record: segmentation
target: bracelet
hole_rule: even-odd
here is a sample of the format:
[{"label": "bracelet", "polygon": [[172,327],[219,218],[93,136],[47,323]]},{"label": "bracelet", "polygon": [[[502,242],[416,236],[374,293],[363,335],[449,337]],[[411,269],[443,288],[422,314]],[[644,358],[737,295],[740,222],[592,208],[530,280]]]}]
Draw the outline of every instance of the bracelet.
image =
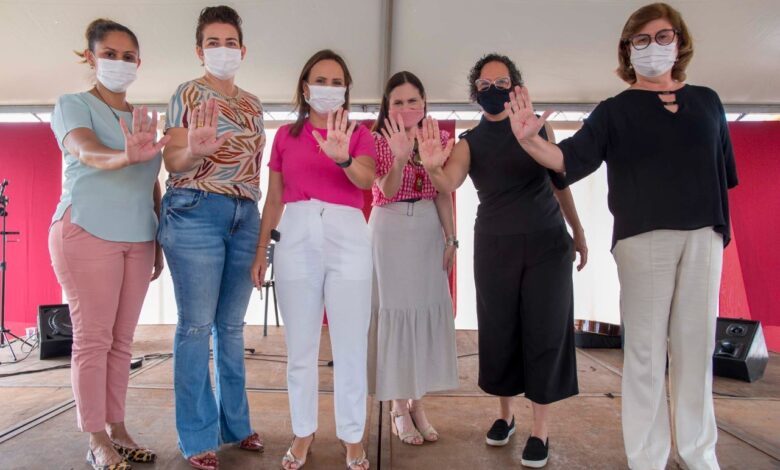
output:
[{"label": "bracelet", "polygon": [[445,245],[448,246],[454,246],[457,250],[459,247],[459,242],[457,238],[453,235],[454,236],[450,236],[446,237]]},{"label": "bracelet", "polygon": [[347,168],[352,164],[353,158],[351,155],[348,155],[349,159],[344,162],[339,163],[335,163],[340,167],[343,168]]}]

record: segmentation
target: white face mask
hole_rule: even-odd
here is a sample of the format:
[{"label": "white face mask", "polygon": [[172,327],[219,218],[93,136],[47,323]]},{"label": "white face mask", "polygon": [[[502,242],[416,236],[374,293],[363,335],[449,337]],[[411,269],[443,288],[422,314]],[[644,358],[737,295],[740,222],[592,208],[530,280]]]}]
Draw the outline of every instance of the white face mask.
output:
[{"label": "white face mask", "polygon": [[637,74],[647,77],[653,78],[662,75],[673,68],[677,55],[676,42],[663,46],[653,42],[647,47],[641,50],[637,50],[631,46],[631,52],[630,61]]},{"label": "white face mask", "polygon": [[138,64],[119,60],[114,60],[97,58],[96,77],[99,82],[109,90],[115,93],[120,93],[125,92],[130,85],[136,80]]},{"label": "white face mask", "polygon": [[205,67],[208,72],[215,77],[221,80],[227,80],[233,78],[240,67],[242,59],[241,56],[241,49],[221,47],[209,48],[203,49]]},{"label": "white face mask", "polygon": [[321,114],[325,114],[332,111],[335,111],[345,103],[345,99],[346,87],[313,85],[309,84],[309,96],[306,100],[313,110]]}]

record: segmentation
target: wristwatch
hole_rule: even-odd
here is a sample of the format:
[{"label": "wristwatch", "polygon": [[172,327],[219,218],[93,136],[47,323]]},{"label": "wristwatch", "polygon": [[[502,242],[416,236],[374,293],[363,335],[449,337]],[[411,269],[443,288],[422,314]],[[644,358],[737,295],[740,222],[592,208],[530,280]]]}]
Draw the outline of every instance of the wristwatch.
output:
[{"label": "wristwatch", "polygon": [[339,167],[344,168],[345,168],[349,167],[352,163],[353,159],[351,155],[348,155],[349,159],[344,162],[338,163],[336,163]]},{"label": "wristwatch", "polygon": [[457,250],[459,247],[459,243],[458,239],[454,236],[448,236],[446,239],[446,243],[445,241],[446,246],[454,246]]}]

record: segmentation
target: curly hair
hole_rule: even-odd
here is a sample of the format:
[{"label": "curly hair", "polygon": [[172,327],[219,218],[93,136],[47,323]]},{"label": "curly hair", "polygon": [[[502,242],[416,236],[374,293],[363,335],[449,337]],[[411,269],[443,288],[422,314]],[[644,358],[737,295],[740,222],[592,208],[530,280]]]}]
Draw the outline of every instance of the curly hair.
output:
[{"label": "curly hair", "polygon": [[475,82],[480,76],[482,70],[485,65],[491,62],[499,62],[505,65],[509,71],[509,76],[513,87],[517,85],[523,86],[522,75],[514,62],[510,58],[504,55],[493,52],[482,56],[471,69],[468,76],[469,94],[471,101],[476,102],[478,93]]}]

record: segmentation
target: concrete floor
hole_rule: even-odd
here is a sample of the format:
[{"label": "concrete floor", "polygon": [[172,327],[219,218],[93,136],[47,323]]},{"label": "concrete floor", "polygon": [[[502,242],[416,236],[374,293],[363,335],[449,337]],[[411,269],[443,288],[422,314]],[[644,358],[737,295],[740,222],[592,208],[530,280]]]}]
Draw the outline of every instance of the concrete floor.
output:
[{"label": "concrete floor", "polygon": [[[528,434],[531,415],[529,401],[520,398],[514,403],[519,432],[504,449],[485,446],[484,435],[497,414],[497,401],[477,388],[476,334],[472,331],[458,331],[460,389],[431,395],[426,400],[428,415],[441,434],[441,441],[416,448],[402,444],[391,434],[387,405],[369,399],[365,444],[373,469],[398,470],[425,468],[448,469],[520,468],[520,456]],[[69,369],[0,378],[0,469],[89,469],[84,460],[87,438],[76,430]],[[580,394],[553,406],[550,437],[551,455],[549,469],[626,469],[620,426],[620,375],[623,354],[614,350],[580,350],[577,356]],[[780,356],[773,354],[764,379],[752,384],[717,377],[714,384],[716,411],[720,428],[718,454],[722,469],[780,469]],[[246,346],[257,349],[255,354],[246,356],[247,384],[253,425],[265,437],[266,453],[254,454],[227,447],[220,451],[221,469],[277,469],[290,440],[291,432],[287,402],[282,328],[269,327],[269,337],[262,337],[262,328],[251,326],[246,330]],[[135,465],[141,469],[189,469],[177,450],[173,408],[172,361],[168,358],[148,359],[142,368],[133,372],[128,393],[128,426],[140,442],[153,446],[160,457],[155,465]],[[320,426],[306,470],[343,468],[344,452],[335,437],[332,392],[332,369],[325,364],[331,357],[327,332],[324,328],[320,359]],[[136,334],[134,356],[171,352],[173,326],[140,326]],[[68,359],[39,361],[37,351],[21,364],[0,364],[0,375],[68,363]],[[0,363],[9,359],[8,351],[0,350]],[[667,469],[680,468],[671,458]]]}]

